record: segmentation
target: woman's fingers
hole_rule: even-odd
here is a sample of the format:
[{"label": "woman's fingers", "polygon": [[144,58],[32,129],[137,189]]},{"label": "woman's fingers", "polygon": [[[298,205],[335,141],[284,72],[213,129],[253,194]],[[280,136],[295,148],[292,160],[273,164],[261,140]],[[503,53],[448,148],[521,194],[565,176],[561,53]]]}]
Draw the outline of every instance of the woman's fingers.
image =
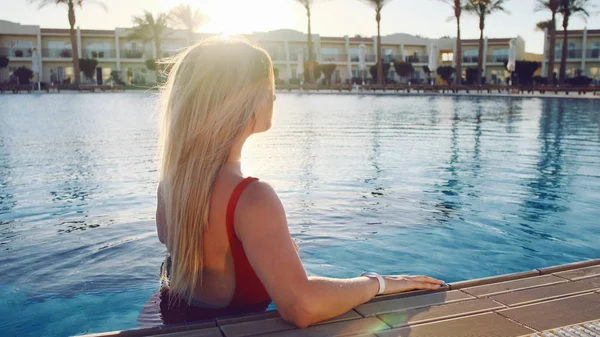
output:
[{"label": "woman's fingers", "polygon": [[439,280],[426,276],[413,276],[415,277],[410,277],[414,280],[419,282],[423,282],[435,284],[444,284],[444,281]]},{"label": "woman's fingers", "polygon": [[425,282],[413,281],[411,285],[411,288],[417,290],[434,290],[439,289],[441,285],[440,284],[436,284]]}]

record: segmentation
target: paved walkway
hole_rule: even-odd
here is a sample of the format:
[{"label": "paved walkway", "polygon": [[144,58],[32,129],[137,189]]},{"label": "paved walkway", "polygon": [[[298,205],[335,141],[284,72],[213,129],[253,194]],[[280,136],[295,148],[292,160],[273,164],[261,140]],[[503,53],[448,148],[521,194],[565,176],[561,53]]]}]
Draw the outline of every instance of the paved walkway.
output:
[{"label": "paved walkway", "polygon": [[537,93],[530,94],[526,93],[502,93],[494,92],[490,93],[484,92],[479,93],[475,92],[466,93],[464,92],[454,93],[448,92],[444,93],[438,92],[418,92],[412,91],[408,93],[404,91],[397,92],[393,91],[365,91],[361,92],[357,91],[341,91],[334,90],[304,91],[294,90],[290,91],[286,90],[277,90],[278,93],[291,93],[311,95],[330,95],[381,96],[447,96],[470,97],[503,97],[526,98],[551,98],[574,99],[592,99],[590,100],[600,99],[600,95],[593,95],[591,92],[584,95],[580,95],[576,93],[564,94],[566,93],[547,93],[543,94]]},{"label": "paved walkway", "polygon": [[600,259],[562,266],[540,269],[527,272],[484,279],[467,281],[450,284],[446,289],[434,292],[416,292],[378,297],[335,319],[301,330],[285,322],[274,312],[220,319],[190,325],[116,332],[89,336],[144,336],[181,337],[188,336],[221,337],[264,336],[300,337],[309,336],[319,337],[340,336],[375,337],[471,337],[486,336],[492,337],[547,336],[600,336]]}]

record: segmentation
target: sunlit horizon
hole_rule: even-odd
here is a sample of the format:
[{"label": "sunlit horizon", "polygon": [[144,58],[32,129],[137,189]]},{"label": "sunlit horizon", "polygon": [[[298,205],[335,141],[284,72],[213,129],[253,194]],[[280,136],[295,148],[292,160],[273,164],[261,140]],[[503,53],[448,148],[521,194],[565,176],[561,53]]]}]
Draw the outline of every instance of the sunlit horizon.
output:
[{"label": "sunlit horizon", "polygon": [[[227,2],[211,2],[199,0],[157,0],[157,10],[161,12],[167,12],[174,7],[181,3],[189,4],[194,8],[200,9],[208,18],[207,24],[201,27],[198,31],[203,32],[230,34],[243,34],[258,31],[264,31],[269,30],[273,26],[286,26],[287,18],[294,15],[297,8],[294,2],[284,0],[274,3],[269,0],[257,0],[253,1],[241,0],[231,0]],[[269,7],[268,11],[263,10],[264,7]],[[279,13],[275,17],[273,13]]]},{"label": "sunlit horizon", "polygon": [[[142,14],[144,9],[155,13],[168,11],[180,3],[188,3],[194,8],[200,9],[209,19],[206,25],[199,28],[198,32],[232,34],[242,34],[271,31],[281,29],[291,29],[307,33],[306,10],[295,0],[128,0],[101,0],[108,8],[107,12],[90,3],[77,10],[77,25],[84,29],[113,29],[117,27],[132,27],[132,16]],[[432,38],[438,38],[444,36],[456,37],[456,27],[450,6],[438,0],[425,0],[410,3],[403,0],[394,0],[385,7],[382,13],[381,34],[385,36],[396,33],[404,33]],[[312,12],[312,33],[324,36],[376,36],[377,30],[373,10],[358,0],[323,0],[315,2]],[[535,29],[536,22],[550,19],[547,12],[534,12],[534,0],[508,0],[506,7],[511,14],[498,13],[491,16],[486,20],[485,36],[492,38],[501,38],[521,36],[525,39],[527,52],[543,53],[543,33]],[[68,28],[68,22],[64,6],[49,5],[38,11],[37,6],[26,1],[0,0],[0,8],[8,9],[0,13],[0,19],[28,25],[38,25],[45,28]],[[465,13],[461,19],[462,37],[466,39],[476,39],[480,36],[476,17]],[[578,17],[570,21],[569,29],[582,29],[587,26],[591,29],[600,29],[600,16],[594,14],[586,23]]]}]

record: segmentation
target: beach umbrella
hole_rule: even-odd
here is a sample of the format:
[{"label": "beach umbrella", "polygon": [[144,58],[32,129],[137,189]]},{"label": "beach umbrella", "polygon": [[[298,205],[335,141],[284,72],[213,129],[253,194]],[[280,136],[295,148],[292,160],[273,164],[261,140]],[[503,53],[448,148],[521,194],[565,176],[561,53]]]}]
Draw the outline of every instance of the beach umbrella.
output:
[{"label": "beach umbrella", "polygon": [[436,71],[438,67],[439,51],[437,44],[433,43],[430,46],[429,56],[428,65],[429,70],[434,74],[432,77],[432,85],[434,81],[433,79],[435,75]]},{"label": "beach umbrella", "polygon": [[515,39],[511,39],[509,43],[509,55],[507,66],[507,70],[510,72],[509,85],[512,85],[512,74],[516,69],[517,47],[517,40]]},{"label": "beach umbrella", "polygon": [[301,50],[298,52],[297,63],[296,74],[300,81],[300,83],[303,83],[303,81],[300,76],[304,74],[304,55],[303,50]]},{"label": "beach umbrella", "polygon": [[38,88],[41,92],[40,76],[41,68],[41,63],[40,56],[37,50],[38,49],[34,47],[32,50],[32,70],[34,74],[34,76],[37,75],[37,80]]},{"label": "beach umbrella", "polygon": [[363,85],[365,84],[364,81],[364,74],[366,67],[366,46],[363,44],[362,43],[359,47],[359,68],[361,72]]}]

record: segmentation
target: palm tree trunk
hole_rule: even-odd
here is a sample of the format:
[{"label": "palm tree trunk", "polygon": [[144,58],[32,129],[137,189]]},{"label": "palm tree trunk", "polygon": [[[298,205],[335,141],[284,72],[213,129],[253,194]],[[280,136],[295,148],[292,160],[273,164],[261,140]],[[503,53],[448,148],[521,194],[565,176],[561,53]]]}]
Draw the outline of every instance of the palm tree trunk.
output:
[{"label": "palm tree trunk", "polygon": [[457,23],[457,29],[456,50],[456,54],[458,54],[454,56],[456,59],[456,84],[460,85],[461,83],[462,85],[462,63],[463,59],[462,52],[461,33],[460,24],[460,15],[456,17]]},{"label": "palm tree trunk", "polygon": [[311,15],[310,8],[307,4],[306,10],[307,8],[308,34],[308,76],[307,78],[309,83],[312,83],[314,80],[314,64],[313,45],[312,41],[311,20]]},{"label": "palm tree trunk", "polygon": [[478,55],[477,76],[477,84],[481,85],[482,81],[482,77],[483,73],[482,74],[483,66],[483,61],[485,57],[484,52],[484,25],[485,19],[484,15],[480,15],[480,31],[479,48]]},{"label": "palm tree trunk", "polygon": [[556,16],[556,12],[552,12],[551,26],[549,30],[549,39],[550,39],[548,56],[549,54],[548,67],[547,74],[546,74],[548,81],[552,81],[550,80],[553,79],[555,63],[556,53],[556,20],[555,22]]},{"label": "palm tree trunk", "polygon": [[70,32],[72,48],[73,63],[74,69],[74,83],[77,87],[80,83],[80,73],[79,54],[78,49],[77,36],[76,32],[74,28],[76,21],[74,6],[73,0],[69,0],[68,5],[68,17],[70,25]]},{"label": "palm tree trunk", "polygon": [[378,11],[376,16],[377,24],[377,51],[376,55],[377,59],[377,80],[378,84],[382,85],[384,83],[383,70],[383,61],[381,53],[381,43],[380,24],[381,16],[379,12]]},{"label": "palm tree trunk", "polygon": [[566,66],[568,46],[568,23],[569,17],[570,16],[566,15],[563,20],[563,40],[561,60],[559,75],[559,83],[564,84],[566,79]]},{"label": "palm tree trunk", "polygon": [[162,83],[161,70],[161,66],[157,61],[161,58],[160,55],[161,45],[159,37],[155,37],[154,39],[155,47],[157,51],[157,59],[155,60],[156,64],[156,80],[157,84],[160,83]]}]

